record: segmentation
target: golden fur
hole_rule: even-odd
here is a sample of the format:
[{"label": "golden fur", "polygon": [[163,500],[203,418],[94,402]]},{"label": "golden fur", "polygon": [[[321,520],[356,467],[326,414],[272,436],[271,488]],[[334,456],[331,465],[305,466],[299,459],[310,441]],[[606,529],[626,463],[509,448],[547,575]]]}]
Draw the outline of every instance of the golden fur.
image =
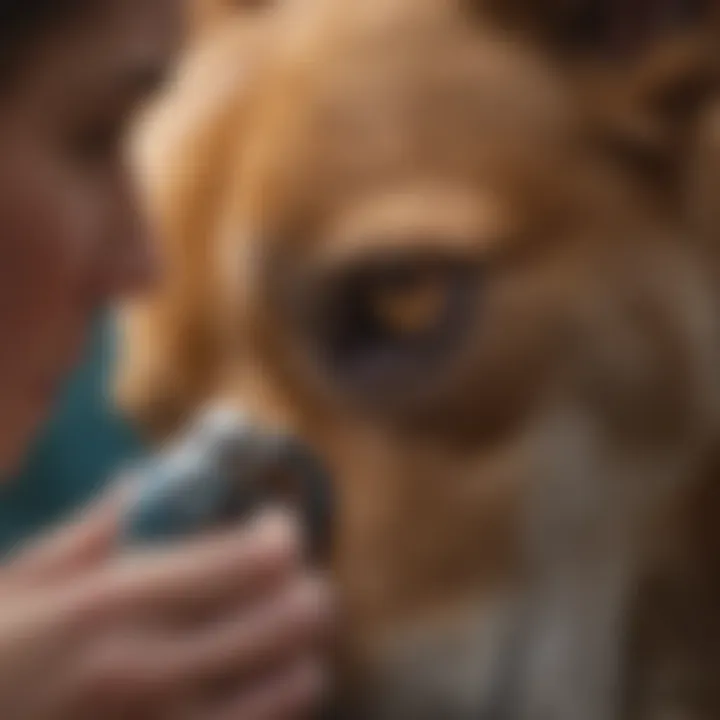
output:
[{"label": "golden fur", "polygon": [[[174,86],[139,131],[139,169],[167,256],[167,275],[157,294],[129,310],[120,396],[127,408],[159,439],[206,403],[220,400],[240,405],[261,423],[287,426],[317,449],[333,469],[340,505],[334,563],[349,620],[342,639],[360,692],[351,702],[360,718],[480,718],[591,720],[720,717],[720,493],[716,470],[720,404],[715,179],[718,175],[717,65],[705,37],[670,38],[617,66],[558,42],[555,16],[531,1],[500,4],[454,0],[306,0],[251,20],[241,12],[197,34]],[[359,271],[386,266],[420,271],[415,286],[369,288],[374,311],[398,333],[432,322],[448,292],[465,287],[455,330],[433,357],[364,375],[325,352],[333,341],[326,324]]]}]

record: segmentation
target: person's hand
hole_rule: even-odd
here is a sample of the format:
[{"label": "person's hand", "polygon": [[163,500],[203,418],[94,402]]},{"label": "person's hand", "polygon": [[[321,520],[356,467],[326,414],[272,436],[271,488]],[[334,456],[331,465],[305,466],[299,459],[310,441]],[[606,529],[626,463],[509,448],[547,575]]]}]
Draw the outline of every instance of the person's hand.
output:
[{"label": "person's hand", "polygon": [[323,583],[304,574],[300,561],[298,536],[290,519],[278,514],[268,515],[245,529],[143,554],[122,554],[114,547],[117,507],[112,502],[75,525],[25,551],[0,570],[0,717],[4,720],[89,720],[101,717],[170,720],[254,720],[301,717],[321,697],[325,679],[321,650],[330,614],[328,591]]}]

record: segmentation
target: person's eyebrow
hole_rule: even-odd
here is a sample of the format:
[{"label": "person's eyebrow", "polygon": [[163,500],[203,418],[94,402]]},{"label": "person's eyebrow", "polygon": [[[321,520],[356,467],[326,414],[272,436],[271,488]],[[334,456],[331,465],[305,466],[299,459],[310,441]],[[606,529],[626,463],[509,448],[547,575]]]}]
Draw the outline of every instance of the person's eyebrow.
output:
[{"label": "person's eyebrow", "polygon": [[148,95],[154,93],[164,85],[168,78],[168,67],[163,64],[147,65],[146,67],[137,69],[129,79],[130,89],[134,89],[135,93],[141,95]]},{"label": "person's eyebrow", "polygon": [[130,97],[141,97],[149,95],[161,88],[168,79],[169,69],[167,64],[159,59],[147,58],[130,63],[117,69],[116,74],[117,79],[116,90]]}]

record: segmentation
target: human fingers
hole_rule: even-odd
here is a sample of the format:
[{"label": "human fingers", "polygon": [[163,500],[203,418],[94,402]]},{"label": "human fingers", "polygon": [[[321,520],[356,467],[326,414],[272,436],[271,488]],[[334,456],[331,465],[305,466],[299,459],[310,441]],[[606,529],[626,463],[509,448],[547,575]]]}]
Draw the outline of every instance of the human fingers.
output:
[{"label": "human fingers", "polygon": [[251,609],[246,607],[221,620],[207,625],[196,631],[156,641],[143,650],[143,657],[132,671],[158,685],[190,686],[216,683],[218,678],[230,677],[239,679],[254,675],[287,659],[304,653],[310,648],[316,649],[328,634],[332,624],[332,602],[329,587],[322,580],[308,579],[293,584],[269,601]]},{"label": "human fingers", "polygon": [[267,591],[299,568],[301,555],[298,528],[290,516],[279,512],[269,512],[251,526],[148,552],[127,554],[68,585],[63,596],[54,598],[56,608],[60,608],[86,625],[105,622],[104,618],[160,617],[167,622],[175,616],[216,612],[218,608],[235,606]]},{"label": "human fingers", "polygon": [[204,627],[179,633],[155,632],[140,628],[116,631],[87,644],[78,663],[55,676],[45,689],[56,704],[76,708],[112,706],[135,717],[144,708],[176,707],[178,698],[215,698],[219,685],[244,688],[273,669],[285,667],[298,658],[316,652],[329,625],[329,593],[322,582],[309,580],[294,584],[267,605],[243,612]]},{"label": "human fingers", "polygon": [[2,586],[38,582],[50,582],[91,566],[107,557],[114,547],[119,515],[130,485],[123,482],[84,509],[73,519],[28,544],[19,547],[6,563],[2,573]]},{"label": "human fingers", "polygon": [[257,684],[239,691],[236,695],[219,701],[185,705],[181,711],[173,716],[179,720],[291,720],[304,717],[321,703],[328,689],[328,677],[323,665],[317,661],[310,658],[297,661],[289,666],[286,670]]}]

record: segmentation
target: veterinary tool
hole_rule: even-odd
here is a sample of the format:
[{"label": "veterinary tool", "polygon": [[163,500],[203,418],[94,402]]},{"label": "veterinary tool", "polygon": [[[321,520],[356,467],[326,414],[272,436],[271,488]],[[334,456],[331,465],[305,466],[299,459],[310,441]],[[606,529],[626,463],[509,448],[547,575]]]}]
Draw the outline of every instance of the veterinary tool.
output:
[{"label": "veterinary tool", "polygon": [[330,547],[332,505],[329,475],[323,465],[305,445],[289,435],[271,433],[255,428],[240,415],[230,411],[214,411],[200,418],[180,440],[158,455],[142,461],[132,470],[140,485],[139,495],[129,509],[121,529],[121,542],[126,546],[138,546],[172,541],[247,520],[264,507],[279,504],[299,512],[311,560],[320,561],[326,557]]}]

